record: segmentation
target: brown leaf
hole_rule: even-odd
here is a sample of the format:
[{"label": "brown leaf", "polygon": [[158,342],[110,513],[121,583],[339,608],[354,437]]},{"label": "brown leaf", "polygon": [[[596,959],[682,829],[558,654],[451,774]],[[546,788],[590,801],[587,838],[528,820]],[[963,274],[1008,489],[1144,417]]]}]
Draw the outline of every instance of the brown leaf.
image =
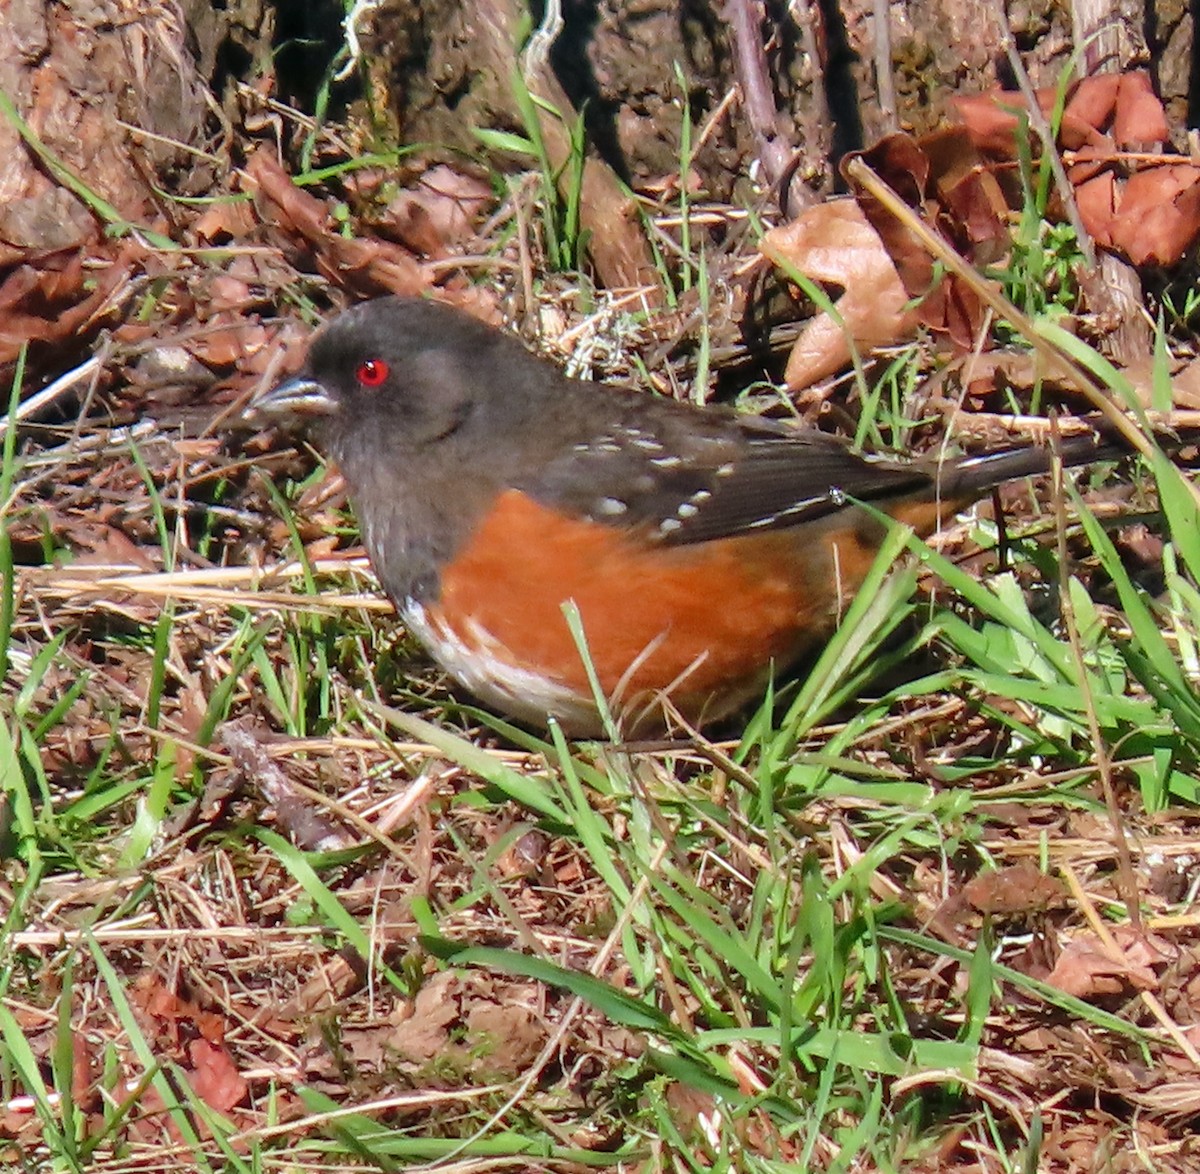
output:
[{"label": "brown leaf", "polygon": [[1135,990],[1154,990],[1159,982],[1153,971],[1142,962],[1122,953],[1110,954],[1094,934],[1084,932],[1068,943],[1046,981],[1066,993],[1081,998],[1122,994],[1131,988]]},{"label": "brown leaf", "polygon": [[264,346],[268,340],[267,330],[260,324],[240,317],[226,325],[214,324],[206,327],[189,340],[188,348],[195,358],[207,366],[220,369],[233,367]]},{"label": "brown leaf", "polygon": [[938,188],[945,205],[953,215],[971,247],[969,256],[977,265],[999,260],[1007,251],[1011,243],[1011,238],[1007,225],[1007,204],[1000,186],[992,172],[975,166],[953,180],[949,177],[939,180]]},{"label": "brown leaf", "polygon": [[78,554],[73,563],[78,566],[91,564],[135,567],[148,572],[162,570],[157,550],[149,550],[135,543],[122,531],[96,518],[86,520],[66,521],[59,531]]},{"label": "brown leaf", "polygon": [[428,288],[432,279],[423,265],[401,246],[377,239],[353,239],[342,237],[332,226],[328,209],[322,201],[299,189],[267,150],[259,150],[247,162],[245,174],[254,191],[264,219],[299,236],[311,247],[318,270],[336,284],[370,296],[388,293],[413,296]]},{"label": "brown leaf", "polygon": [[472,1051],[484,1053],[489,1073],[515,1076],[527,1067],[537,1056],[546,1040],[546,1030],[543,1022],[527,1006],[481,1001],[472,1006],[466,1015],[467,1035],[466,1044]]},{"label": "brown leaf", "polygon": [[1121,85],[1121,75],[1117,73],[1100,73],[1090,75],[1082,80],[1072,89],[1065,107],[1065,113],[1078,123],[1099,130],[1106,129],[1115,110]]},{"label": "brown leaf", "polygon": [[803,388],[839,371],[849,362],[851,353],[847,335],[859,347],[885,345],[912,334],[918,316],[907,307],[908,295],[881,240],[854,201],[842,199],[811,207],[794,222],[768,231],[760,245],[763,254],[786,271],[790,265],[816,282],[839,285],[844,291],[835,304],[844,324],[839,325],[822,312],[805,325],[789,357],[785,378],[792,390]]},{"label": "brown leaf", "polygon": [[1149,168],[1136,172],[1125,181],[1119,199],[1118,214],[1113,233],[1113,245],[1124,252],[1135,265],[1147,264],[1170,265],[1180,260],[1200,234],[1200,169],[1191,163]]},{"label": "brown leaf", "polygon": [[1169,130],[1163,105],[1154,93],[1149,75],[1144,71],[1133,71],[1121,75],[1116,103],[1112,134],[1118,147],[1127,150],[1145,149],[1149,145],[1165,143],[1169,140]]},{"label": "brown leaf", "polygon": [[1014,156],[1015,136],[1019,127],[1019,120],[1013,109],[1021,104],[1018,96],[1002,90],[978,94],[956,96],[951,99],[955,112],[966,128],[973,142],[979,150],[995,157],[1008,158]]},{"label": "brown leaf", "polygon": [[[932,170],[935,159],[926,153],[922,144],[906,135],[891,135],[861,155],[864,161],[908,203],[912,210],[972,260],[993,260],[1007,250],[1007,231],[999,215],[985,228],[986,210],[996,198],[1004,206],[996,188],[969,179],[967,143],[949,150],[945,136],[937,135],[930,138],[939,165],[947,169],[943,175]],[[973,348],[984,320],[983,307],[970,287],[950,275],[936,276],[931,256],[921,241],[869,193],[864,190],[856,192],[861,211],[880,237],[910,300],[917,300],[916,319],[932,330],[947,334],[962,351]],[[974,220],[970,229],[952,213],[937,190],[942,182]],[[984,246],[974,248],[973,234]]]},{"label": "brown leaf", "polygon": [[220,199],[213,201],[191,225],[191,229],[199,239],[209,243],[233,240],[244,240],[251,236],[255,226],[252,205],[243,197],[232,199]]},{"label": "brown leaf", "polygon": [[181,1026],[190,1034],[198,1032],[201,1037],[215,1044],[223,1043],[225,1022],[222,1016],[201,1009],[193,1001],[180,997],[166,987],[158,975],[147,973],[137,980],[132,989],[132,1003],[156,1021],[173,1046],[179,1043]]},{"label": "brown leaf", "polygon": [[444,165],[437,165],[426,172],[412,189],[403,192],[388,205],[384,227],[399,240],[428,257],[444,256],[448,246],[461,242],[472,233],[476,219],[495,201],[490,186],[480,180]]},{"label": "brown leaf", "polygon": [[1037,911],[1060,907],[1066,903],[1067,894],[1065,886],[1056,878],[1042,873],[1033,861],[1022,861],[1017,864],[981,873],[964,886],[964,894],[972,906],[984,914],[1007,915]]},{"label": "brown leaf", "polygon": [[1075,186],[1076,202],[1083,224],[1096,243],[1105,246],[1111,246],[1113,242],[1117,209],[1117,194],[1116,178],[1112,171],[1107,169]]},{"label": "brown leaf", "polygon": [[238,1071],[232,1058],[224,1046],[211,1043],[204,1039],[197,1039],[190,1042],[187,1049],[191,1067],[189,1083],[193,1091],[205,1104],[221,1113],[226,1113],[243,1102],[249,1091],[248,1084]]},{"label": "brown leaf", "polygon": [[450,1026],[458,1021],[460,1010],[457,995],[460,980],[449,972],[441,972],[427,981],[417,994],[411,1005],[409,1016],[391,1034],[388,1040],[389,1046],[410,1061],[422,1063],[434,1058],[448,1047]]},{"label": "brown leaf", "polygon": [[[1023,126],[1019,112],[1028,109],[1024,97],[1017,91],[994,90],[984,93],[953,98],[952,104],[978,149],[994,159],[1010,160],[1017,157],[1017,136]],[[1065,107],[1059,131],[1059,145],[1071,151],[1102,142],[1104,137],[1100,130],[1106,123],[1115,102],[1120,79],[1116,74],[1085,79],[1073,91]],[[1038,106],[1043,115],[1051,114],[1057,98],[1055,87],[1046,87],[1034,92]]]},{"label": "brown leaf", "polygon": [[[86,255],[82,252],[39,257],[29,263],[18,266],[0,282],[0,363],[13,361],[24,344],[31,342],[50,343],[73,338],[92,325],[92,319],[108,307],[110,295],[128,276],[138,246],[128,243],[115,257]],[[94,272],[85,272],[84,260],[102,260],[106,262]]]},{"label": "brown leaf", "polygon": [[[1124,177],[1121,151],[1158,145],[1169,140],[1165,113],[1145,71],[1093,76],[1076,85],[1066,105],[1058,139],[1060,145],[1076,154],[1069,171],[1083,224],[1097,243],[1124,254],[1134,265],[1172,265],[1179,261],[1200,236],[1200,169],[1191,163],[1144,167]],[[1023,104],[1019,94],[998,92],[954,101],[973,142],[997,158],[1014,158],[1013,135],[1020,123],[1011,109]],[[1053,90],[1042,90],[1036,95],[1043,112],[1052,109]],[[905,266],[898,261],[902,278]]]}]

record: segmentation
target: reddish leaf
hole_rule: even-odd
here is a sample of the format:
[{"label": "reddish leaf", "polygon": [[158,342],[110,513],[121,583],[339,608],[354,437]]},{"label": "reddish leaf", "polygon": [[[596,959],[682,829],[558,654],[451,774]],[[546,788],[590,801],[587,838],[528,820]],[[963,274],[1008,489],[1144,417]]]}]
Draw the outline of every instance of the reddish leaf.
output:
[{"label": "reddish leaf", "polygon": [[1112,134],[1118,147],[1124,149],[1140,149],[1148,145],[1166,143],[1169,138],[1169,130],[1163,106],[1153,91],[1149,75],[1143,71],[1135,71],[1121,75]]},{"label": "reddish leaf", "polygon": [[1112,246],[1115,223],[1117,194],[1116,179],[1111,170],[1106,170],[1075,187],[1075,198],[1082,222],[1097,244]]},{"label": "reddish leaf", "polygon": [[[116,256],[74,253],[36,257],[9,273],[0,284],[0,364],[14,359],[24,344],[31,342],[50,343],[74,339],[110,308],[110,294],[127,279],[135,256],[140,256],[140,247],[128,241]],[[85,273],[84,262],[99,260],[106,262],[92,272]]]},{"label": "reddish leaf", "polygon": [[251,235],[255,227],[253,209],[249,202],[243,198],[216,200],[192,223],[191,228],[197,238],[207,242],[221,242],[229,240],[244,240]]},{"label": "reddish leaf", "polygon": [[1118,219],[1114,228],[1113,243],[1124,252],[1134,264],[1170,265],[1178,262],[1200,234],[1200,169],[1190,163],[1144,169],[1135,173],[1125,182],[1120,198]]},{"label": "reddish leaf", "polygon": [[1092,933],[1083,933],[1067,944],[1046,981],[1066,993],[1081,998],[1120,994],[1129,990],[1154,990],[1158,985],[1158,979],[1145,961],[1122,950],[1108,951]]},{"label": "reddish leaf", "polygon": [[439,164],[430,169],[414,187],[401,193],[388,206],[382,231],[389,227],[396,238],[427,257],[444,256],[448,246],[461,242],[473,231],[475,221],[495,199],[488,184]]},{"label": "reddish leaf", "polygon": [[952,99],[952,105],[966,128],[974,145],[981,151],[995,157],[1010,158],[1014,155],[1015,136],[1021,123],[1015,111],[1024,105],[1018,95],[1001,91],[980,94],[957,96]]},{"label": "reddish leaf", "polygon": [[1117,73],[1093,74],[1081,81],[1073,88],[1065,107],[1065,114],[1081,124],[1100,130],[1107,127],[1115,109],[1121,84],[1121,75]]},{"label": "reddish leaf", "polygon": [[239,1073],[233,1060],[224,1046],[211,1043],[205,1039],[197,1039],[190,1042],[187,1049],[191,1065],[189,1083],[195,1093],[204,1103],[220,1113],[226,1113],[244,1101],[248,1093],[248,1084]]},{"label": "reddish leaf", "polygon": [[377,239],[353,239],[344,237],[332,227],[328,209],[322,201],[298,188],[268,150],[260,150],[248,161],[245,172],[255,191],[264,216],[282,228],[298,235],[312,248],[317,269],[336,284],[370,295],[389,293],[413,296],[428,288],[431,278],[425,267],[401,246]]}]

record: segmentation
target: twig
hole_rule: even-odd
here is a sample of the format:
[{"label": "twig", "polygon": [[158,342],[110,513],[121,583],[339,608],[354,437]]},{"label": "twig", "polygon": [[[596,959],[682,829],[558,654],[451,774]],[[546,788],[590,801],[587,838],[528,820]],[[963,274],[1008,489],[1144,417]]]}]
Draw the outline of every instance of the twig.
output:
[{"label": "twig", "polygon": [[355,0],[344,16],[343,23],[344,46],[348,57],[346,62],[334,76],[334,81],[343,81],[356,69],[363,54],[362,46],[359,37],[359,25],[364,16],[378,9],[383,0]]},{"label": "twig", "polygon": [[742,91],[744,107],[751,130],[757,144],[757,152],[767,180],[772,186],[780,182],[787,171],[792,150],[781,131],[760,30],[766,15],[761,0],[729,0],[724,10],[730,27],[734,48],[735,69]]},{"label": "twig", "polygon": [[40,391],[21,402],[16,409],[14,420],[7,414],[0,418],[0,438],[4,435],[12,423],[18,423],[40,413],[78,383],[88,378],[98,371],[101,364],[98,357],[93,356],[75,368],[63,374]]},{"label": "twig", "polygon": [[890,26],[890,0],[873,0],[873,21],[875,32],[875,50],[874,54],[877,92],[879,107],[889,129],[895,131],[899,129],[891,49]]},{"label": "twig", "polygon": [[561,9],[561,0],[546,0],[542,20],[529,39],[522,54],[524,75],[528,84],[548,63],[551,50],[564,26],[564,20]]}]

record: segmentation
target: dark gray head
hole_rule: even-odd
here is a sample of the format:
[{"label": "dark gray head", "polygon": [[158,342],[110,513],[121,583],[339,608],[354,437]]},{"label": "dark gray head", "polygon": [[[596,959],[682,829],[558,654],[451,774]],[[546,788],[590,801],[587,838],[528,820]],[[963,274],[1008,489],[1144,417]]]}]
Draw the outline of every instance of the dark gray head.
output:
[{"label": "dark gray head", "polygon": [[519,429],[545,399],[557,373],[531,356],[518,341],[446,305],[422,299],[388,297],[360,304],[340,315],[315,335],[304,368],[293,378],[260,396],[250,410],[292,426],[315,417],[320,419],[318,435],[350,477],[359,458],[385,445],[392,461],[413,453],[425,453],[464,432],[484,440],[498,429]]}]

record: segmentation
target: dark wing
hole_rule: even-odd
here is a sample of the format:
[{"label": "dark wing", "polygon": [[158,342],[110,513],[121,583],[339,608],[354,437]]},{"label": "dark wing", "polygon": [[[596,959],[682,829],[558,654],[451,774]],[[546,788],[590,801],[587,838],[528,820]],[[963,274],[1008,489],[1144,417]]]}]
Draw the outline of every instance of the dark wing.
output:
[{"label": "dark wing", "polygon": [[548,505],[595,521],[636,528],[664,544],[684,544],[759,530],[783,528],[832,513],[846,505],[848,498],[869,499],[928,488],[931,477],[918,468],[860,457],[835,438],[813,430],[794,429],[750,417],[742,418],[716,413],[698,413],[674,404],[653,405],[651,412],[640,405],[599,435],[586,436],[539,471],[535,480],[516,486]]}]

